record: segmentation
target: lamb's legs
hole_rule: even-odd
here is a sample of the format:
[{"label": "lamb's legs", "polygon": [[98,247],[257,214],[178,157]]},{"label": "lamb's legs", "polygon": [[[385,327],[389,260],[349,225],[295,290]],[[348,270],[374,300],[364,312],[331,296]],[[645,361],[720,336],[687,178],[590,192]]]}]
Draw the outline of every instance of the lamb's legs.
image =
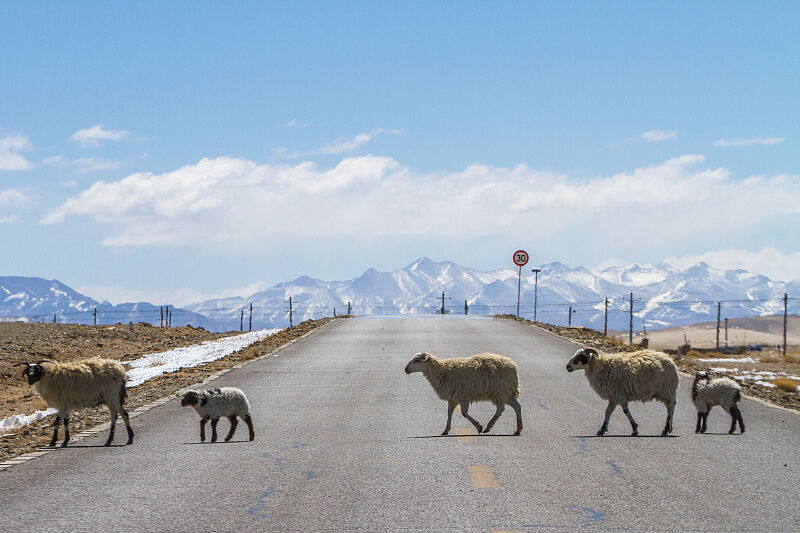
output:
[{"label": "lamb's legs", "polygon": [[675,405],[676,405],[676,401],[674,400],[667,405],[667,417],[664,429],[661,436],[665,436],[673,432],[673,427],[672,423]]},{"label": "lamb's legs", "polygon": [[61,422],[61,418],[58,414],[55,419],[53,436],[49,445],[49,447],[55,447],[58,435],[58,429]]},{"label": "lamb's legs", "polygon": [[711,409],[710,407],[702,416],[702,425],[700,431],[701,433],[705,433],[707,429],[707,419]]},{"label": "lamb's legs", "polygon": [[729,413],[731,417],[731,426],[728,434],[734,433],[737,421],[739,422],[741,433],[744,433],[744,427],[741,412],[738,407],[739,406],[733,405],[730,410]]},{"label": "lamb's legs", "polygon": [[106,446],[110,446],[113,440],[115,429],[117,418],[117,412],[113,408],[109,407],[110,415],[111,418],[109,435],[107,440],[104,445]]},{"label": "lamb's legs", "polygon": [[253,423],[251,417],[248,415],[244,417],[245,423],[247,424],[249,432],[249,441],[253,441],[255,437],[254,428]]},{"label": "lamb's legs", "polygon": [[128,440],[126,444],[127,445],[133,444],[134,433],[132,429],[127,411],[123,408],[121,411],[121,415],[126,426],[127,431],[128,435]]},{"label": "lamb's legs", "polygon": [[216,442],[217,438],[217,425],[219,418],[214,418],[212,419],[211,420],[211,426],[212,430],[211,443]]},{"label": "lamb's legs", "polygon": [[701,430],[701,426],[703,417],[703,413],[698,411],[697,416],[697,421],[695,431],[695,433],[699,433]]},{"label": "lamb's legs", "polygon": [[457,402],[448,402],[448,408],[447,421],[445,430],[440,434],[444,436],[448,434],[451,428],[452,415],[457,404]]},{"label": "lamb's legs", "polygon": [[617,405],[614,401],[609,401],[607,407],[605,411],[605,416],[603,424],[601,428],[596,435],[599,436],[603,436],[608,429],[608,425],[610,417]]},{"label": "lamb's legs", "polygon": [[468,414],[469,402],[462,402],[460,403],[462,415],[474,425],[477,430],[479,434],[483,431],[482,425],[475,419]]},{"label": "lamb's legs", "polygon": [[505,408],[504,404],[500,403],[496,405],[496,412],[487,424],[483,432],[488,433],[491,429],[497,420],[503,412]]},{"label": "lamb's legs", "polygon": [[205,442],[205,426],[209,419],[208,417],[202,417],[200,423],[200,436],[201,442]]},{"label": "lamb's legs", "polygon": [[66,447],[70,439],[69,428],[69,418],[68,416],[63,418],[65,436],[64,440],[61,445],[61,447]]},{"label": "lamb's legs", "polygon": [[514,435],[520,435],[523,425],[521,413],[521,406],[517,398],[512,397],[507,403],[515,410],[516,414],[516,419],[517,427]]},{"label": "lamb's legs", "polygon": [[229,442],[233,436],[237,427],[238,423],[238,419],[236,415],[231,415],[233,416],[228,417],[230,421],[231,425],[228,433],[225,439],[225,442]]},{"label": "lamb's legs", "polygon": [[740,432],[743,433],[745,432],[745,428],[741,412],[737,405],[736,409],[737,413],[738,424],[739,423]]},{"label": "lamb's legs", "polygon": [[624,414],[625,414],[629,421],[632,427],[632,431],[631,436],[638,436],[638,425],[632,416],[628,408],[628,403],[622,405]]}]

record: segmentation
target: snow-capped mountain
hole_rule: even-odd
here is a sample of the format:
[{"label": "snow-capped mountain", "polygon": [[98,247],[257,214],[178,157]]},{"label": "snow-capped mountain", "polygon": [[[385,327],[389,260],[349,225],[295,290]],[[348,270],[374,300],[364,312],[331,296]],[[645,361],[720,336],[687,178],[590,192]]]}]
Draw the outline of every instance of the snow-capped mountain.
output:
[{"label": "snow-capped mountain", "polygon": [[[555,262],[541,266],[537,284],[530,267],[523,268],[520,289],[520,316],[533,319],[536,299],[536,319],[565,326],[572,306],[572,324],[602,329],[605,315],[605,299],[608,298],[608,328],[628,329],[630,298],[633,292],[634,328],[640,330],[703,322],[716,319],[717,302],[721,302],[721,317],[730,318],[775,314],[783,311],[783,294],[800,295],[800,280],[785,284],[742,270],[719,270],[702,263],[681,271],[667,264],[618,266],[589,269]],[[236,330],[250,327],[252,305],[252,328],[281,327],[289,324],[289,301],[291,297],[293,324],[308,319],[347,313],[349,304],[354,315],[437,314],[443,306],[450,315],[468,313],[473,315],[516,314],[518,270],[514,268],[484,271],[464,267],[449,261],[437,262],[422,257],[404,268],[389,273],[369,269],[357,278],[345,281],[323,281],[304,276],[246,297],[211,300],[172,310],[173,325],[198,325],[215,330]],[[63,315],[64,321],[91,323],[87,313],[97,307],[99,324],[142,320],[158,324],[160,307],[145,303],[112,306],[81,295],[58,282],[34,278],[0,277],[0,318]],[[792,299],[789,310],[797,313],[800,307]]]}]

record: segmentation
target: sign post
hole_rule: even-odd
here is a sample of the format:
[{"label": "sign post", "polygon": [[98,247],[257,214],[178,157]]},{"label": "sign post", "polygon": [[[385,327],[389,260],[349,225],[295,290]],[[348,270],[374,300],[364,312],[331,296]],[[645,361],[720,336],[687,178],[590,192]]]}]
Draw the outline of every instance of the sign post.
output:
[{"label": "sign post", "polygon": [[521,273],[522,267],[526,265],[529,259],[527,252],[523,250],[519,250],[514,253],[513,258],[514,264],[519,267],[518,278],[517,310],[516,315],[519,319],[520,298],[521,284]]}]

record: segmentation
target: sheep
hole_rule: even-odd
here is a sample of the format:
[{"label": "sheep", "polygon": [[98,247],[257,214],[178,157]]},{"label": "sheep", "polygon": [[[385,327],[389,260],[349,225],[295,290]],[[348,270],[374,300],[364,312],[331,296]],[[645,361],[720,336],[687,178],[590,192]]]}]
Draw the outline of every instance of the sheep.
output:
[{"label": "sheep", "polygon": [[695,433],[706,433],[706,421],[711,408],[716,405],[720,405],[731,417],[731,425],[728,433],[733,434],[738,420],[740,432],[744,434],[745,428],[741,412],[737,404],[741,398],[741,389],[738,383],[728,377],[721,377],[713,379],[704,371],[699,371],[695,376],[691,391],[691,398],[698,411]]},{"label": "sheep", "polygon": [[600,397],[608,401],[603,424],[596,436],[602,436],[607,432],[610,417],[617,405],[621,405],[632,427],[632,436],[638,435],[638,426],[628,409],[628,403],[632,401],[646,402],[653,400],[661,401],[667,408],[667,417],[662,436],[668,435],[673,429],[672,423],[679,380],[676,365],[666,354],[649,350],[642,350],[630,353],[613,355],[600,353],[593,348],[583,348],[577,350],[566,366],[568,372],[583,369],[591,386]]},{"label": "sheep", "polygon": [[[438,396],[448,403],[447,425],[441,435],[446,435],[450,432],[452,415],[456,405],[460,405],[463,416],[473,424],[479,433],[488,433],[503,412],[507,403],[516,411],[516,430],[514,435],[520,435],[523,425],[521,413],[521,406],[518,400],[520,390],[516,363],[510,359],[497,354],[485,353],[474,355],[468,358],[457,358],[441,359],[423,352],[415,355],[405,368],[406,374],[421,372],[429,382]],[[484,429],[479,422],[468,414],[470,402],[488,401],[496,405],[496,412]]]},{"label": "sheep", "polygon": [[249,441],[253,441],[255,436],[253,423],[250,412],[250,405],[245,395],[240,389],[231,387],[214,388],[207,391],[189,390],[183,393],[180,406],[191,406],[201,416],[200,429],[200,436],[201,442],[205,442],[205,425],[210,419],[212,431],[211,442],[217,442],[217,424],[220,417],[227,417],[231,423],[230,429],[224,441],[229,442],[233,436],[238,424],[237,416],[243,418],[249,429]]},{"label": "sheep", "polygon": [[14,366],[26,365],[21,374],[28,377],[28,382],[49,407],[58,411],[55,421],[53,435],[49,446],[54,448],[58,435],[59,422],[63,419],[65,436],[61,446],[66,447],[70,439],[69,428],[69,417],[71,413],[86,407],[93,407],[104,404],[109,408],[111,419],[110,431],[105,446],[110,446],[113,440],[117,416],[120,413],[126,425],[128,436],[127,446],[133,443],[134,433],[131,427],[128,414],[123,405],[127,396],[125,371],[121,364],[112,360],[96,357],[80,361],[59,363],[47,360],[40,360],[35,363],[18,363]]}]

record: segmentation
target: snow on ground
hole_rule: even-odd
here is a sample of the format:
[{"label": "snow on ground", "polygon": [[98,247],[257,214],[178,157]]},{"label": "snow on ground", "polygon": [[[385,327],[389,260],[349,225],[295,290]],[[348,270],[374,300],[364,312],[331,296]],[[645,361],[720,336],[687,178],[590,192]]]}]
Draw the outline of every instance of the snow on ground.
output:
[{"label": "snow on ground", "polygon": [[[128,382],[126,387],[132,387],[140,385],[148,380],[163,374],[174,372],[182,368],[194,367],[200,364],[217,360],[249,346],[281,330],[279,329],[264,330],[256,331],[210,341],[206,341],[200,344],[147,355],[132,361],[124,362],[131,368],[127,372]],[[31,415],[13,415],[0,421],[0,435],[17,429],[56,413],[56,409],[48,409],[43,411],[37,411]]]},{"label": "snow on ground", "polygon": [[739,363],[756,363],[757,361],[750,357],[746,357],[742,358],[708,358],[706,359],[702,358],[698,358],[697,361],[702,362],[716,362]]}]

